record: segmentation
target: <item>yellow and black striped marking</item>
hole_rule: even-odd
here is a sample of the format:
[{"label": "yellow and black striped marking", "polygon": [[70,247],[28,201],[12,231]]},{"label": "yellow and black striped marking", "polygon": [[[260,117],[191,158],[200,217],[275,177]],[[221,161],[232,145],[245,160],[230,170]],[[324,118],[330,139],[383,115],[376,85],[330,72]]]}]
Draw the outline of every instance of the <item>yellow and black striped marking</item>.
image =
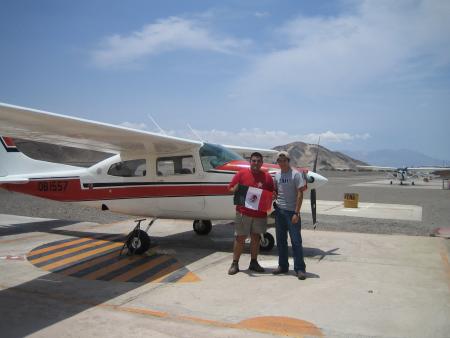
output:
[{"label": "yellow and black striped marking", "polygon": [[173,256],[157,253],[156,248],[150,249],[146,255],[137,255],[133,256],[119,255],[125,239],[122,235],[103,235],[105,236],[67,239],[39,246],[28,253],[27,258],[32,264],[47,271],[92,280],[114,281],[142,283],[155,282],[165,283],[186,282],[197,282],[199,278],[176,260]]}]

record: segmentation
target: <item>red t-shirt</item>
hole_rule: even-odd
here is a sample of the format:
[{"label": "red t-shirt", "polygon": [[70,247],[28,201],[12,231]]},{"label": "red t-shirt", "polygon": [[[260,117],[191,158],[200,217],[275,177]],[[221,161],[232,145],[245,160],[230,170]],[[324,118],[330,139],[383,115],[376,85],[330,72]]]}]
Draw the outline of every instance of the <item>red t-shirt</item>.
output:
[{"label": "red t-shirt", "polygon": [[[273,180],[270,174],[264,171],[260,171],[256,173],[252,172],[250,168],[246,168],[236,173],[228,187],[229,189],[233,187],[238,184],[247,186],[254,187],[274,192],[274,185]],[[267,217],[267,213],[250,209],[249,209],[244,206],[237,205],[236,208],[237,211],[242,214],[251,217],[262,218]]]}]

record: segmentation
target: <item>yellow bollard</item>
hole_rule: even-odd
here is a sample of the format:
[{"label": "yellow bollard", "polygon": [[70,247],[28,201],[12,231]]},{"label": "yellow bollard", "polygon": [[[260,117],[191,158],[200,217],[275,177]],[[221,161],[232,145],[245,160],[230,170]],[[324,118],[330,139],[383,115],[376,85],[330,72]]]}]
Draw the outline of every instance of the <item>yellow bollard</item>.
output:
[{"label": "yellow bollard", "polygon": [[344,208],[358,208],[359,196],[359,194],[357,193],[345,193],[344,196]]}]

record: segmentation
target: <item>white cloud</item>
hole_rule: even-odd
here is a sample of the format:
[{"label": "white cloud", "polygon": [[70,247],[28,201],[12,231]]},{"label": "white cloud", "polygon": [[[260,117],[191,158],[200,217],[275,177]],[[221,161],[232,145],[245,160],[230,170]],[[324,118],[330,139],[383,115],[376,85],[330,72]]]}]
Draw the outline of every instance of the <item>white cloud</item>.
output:
[{"label": "white cloud", "polygon": [[262,18],[267,17],[270,15],[268,12],[262,12],[258,11],[254,13],[254,16],[258,18]]},{"label": "white cloud", "polygon": [[91,54],[96,65],[103,67],[132,64],[146,57],[153,55],[180,49],[186,49],[201,50],[222,53],[233,53],[250,43],[249,40],[241,40],[228,37],[216,36],[207,28],[205,24],[198,20],[175,17],[159,20],[155,23],[145,25],[141,30],[133,32],[128,35],[113,35],[105,38],[100,47]]},{"label": "white cloud", "polygon": [[278,41],[284,41],[285,47],[261,56],[250,71],[240,80],[235,91],[257,96],[289,90],[308,96],[335,95],[363,90],[373,84],[381,86],[385,83],[412,83],[439,75],[439,67],[450,65],[450,24],[450,2],[443,0],[425,0],[369,1],[354,2],[353,12],[333,17],[306,17],[300,16],[281,27],[276,33]]},{"label": "white cloud", "polygon": [[[192,131],[186,130],[164,130],[166,135],[198,140],[199,136],[203,141],[214,143],[241,146],[249,146],[267,148],[272,148],[272,147],[298,141],[316,144],[320,136],[320,143],[325,146],[362,140],[367,140],[371,137],[369,133],[358,134],[340,133],[329,131],[318,133],[311,133],[303,135],[297,134],[291,134],[281,130],[265,130],[258,128],[249,129],[243,128],[238,131],[230,131],[214,129],[210,130],[203,130],[193,129],[195,136]],[[152,130],[144,123],[138,123],[124,122],[119,125],[130,128],[150,131],[160,133],[156,130]]]},{"label": "white cloud", "polygon": [[[312,133],[304,135],[296,134],[290,134],[284,131],[278,130],[264,130],[256,128],[252,129],[243,128],[239,131],[234,132],[214,129],[210,130],[194,130],[204,141],[216,143],[243,146],[249,146],[267,148],[272,148],[272,147],[298,141],[309,143],[317,143],[320,136],[320,143],[327,146],[343,143],[350,143],[356,141],[369,139],[370,135],[367,133],[361,134],[339,133],[328,131],[321,133]],[[170,133],[182,137],[189,138],[193,138],[192,133],[179,131]]]}]

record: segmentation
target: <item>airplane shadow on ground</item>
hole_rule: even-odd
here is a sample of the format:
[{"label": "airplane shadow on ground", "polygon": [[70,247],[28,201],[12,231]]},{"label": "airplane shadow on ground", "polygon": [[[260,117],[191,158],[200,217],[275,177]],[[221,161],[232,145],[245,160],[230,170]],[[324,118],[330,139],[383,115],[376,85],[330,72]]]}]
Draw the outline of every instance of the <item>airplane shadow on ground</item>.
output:
[{"label": "airplane shadow on ground", "polygon": [[30,222],[24,223],[19,223],[11,225],[5,226],[0,226],[0,237],[4,236],[8,236],[21,234],[33,232],[49,232],[54,229],[61,227],[75,224],[80,223],[76,221],[54,220],[47,220],[45,221]]},{"label": "airplane shadow on ground", "polygon": [[[57,273],[48,273],[37,278],[0,291],[0,332],[9,337],[22,337],[36,332],[95,307],[114,308],[108,302],[119,296],[123,295],[142,286],[142,283],[89,280],[67,276]],[[152,245],[174,253],[183,265],[187,265],[218,251],[232,253],[233,226],[230,222],[226,224],[215,224],[209,236],[198,236],[193,231],[189,231],[162,237],[151,236]],[[78,222],[56,221],[45,221],[25,224],[22,230],[19,224],[9,229],[0,229],[0,236],[33,232],[42,232],[74,237],[104,237],[112,234],[60,229],[64,227]],[[316,248],[305,247],[304,251],[305,257],[316,258],[320,260],[329,255],[337,255],[338,248],[326,251]],[[263,254],[277,257],[276,248],[269,252]],[[321,278],[313,273],[309,273],[308,278]],[[162,288],[165,284],[155,284],[155,288]],[[257,275],[245,270],[252,278]],[[267,269],[267,273],[271,273],[273,269]],[[121,237],[113,241],[122,241]],[[249,246],[245,245],[248,253]],[[130,229],[124,229],[126,233]]]}]

